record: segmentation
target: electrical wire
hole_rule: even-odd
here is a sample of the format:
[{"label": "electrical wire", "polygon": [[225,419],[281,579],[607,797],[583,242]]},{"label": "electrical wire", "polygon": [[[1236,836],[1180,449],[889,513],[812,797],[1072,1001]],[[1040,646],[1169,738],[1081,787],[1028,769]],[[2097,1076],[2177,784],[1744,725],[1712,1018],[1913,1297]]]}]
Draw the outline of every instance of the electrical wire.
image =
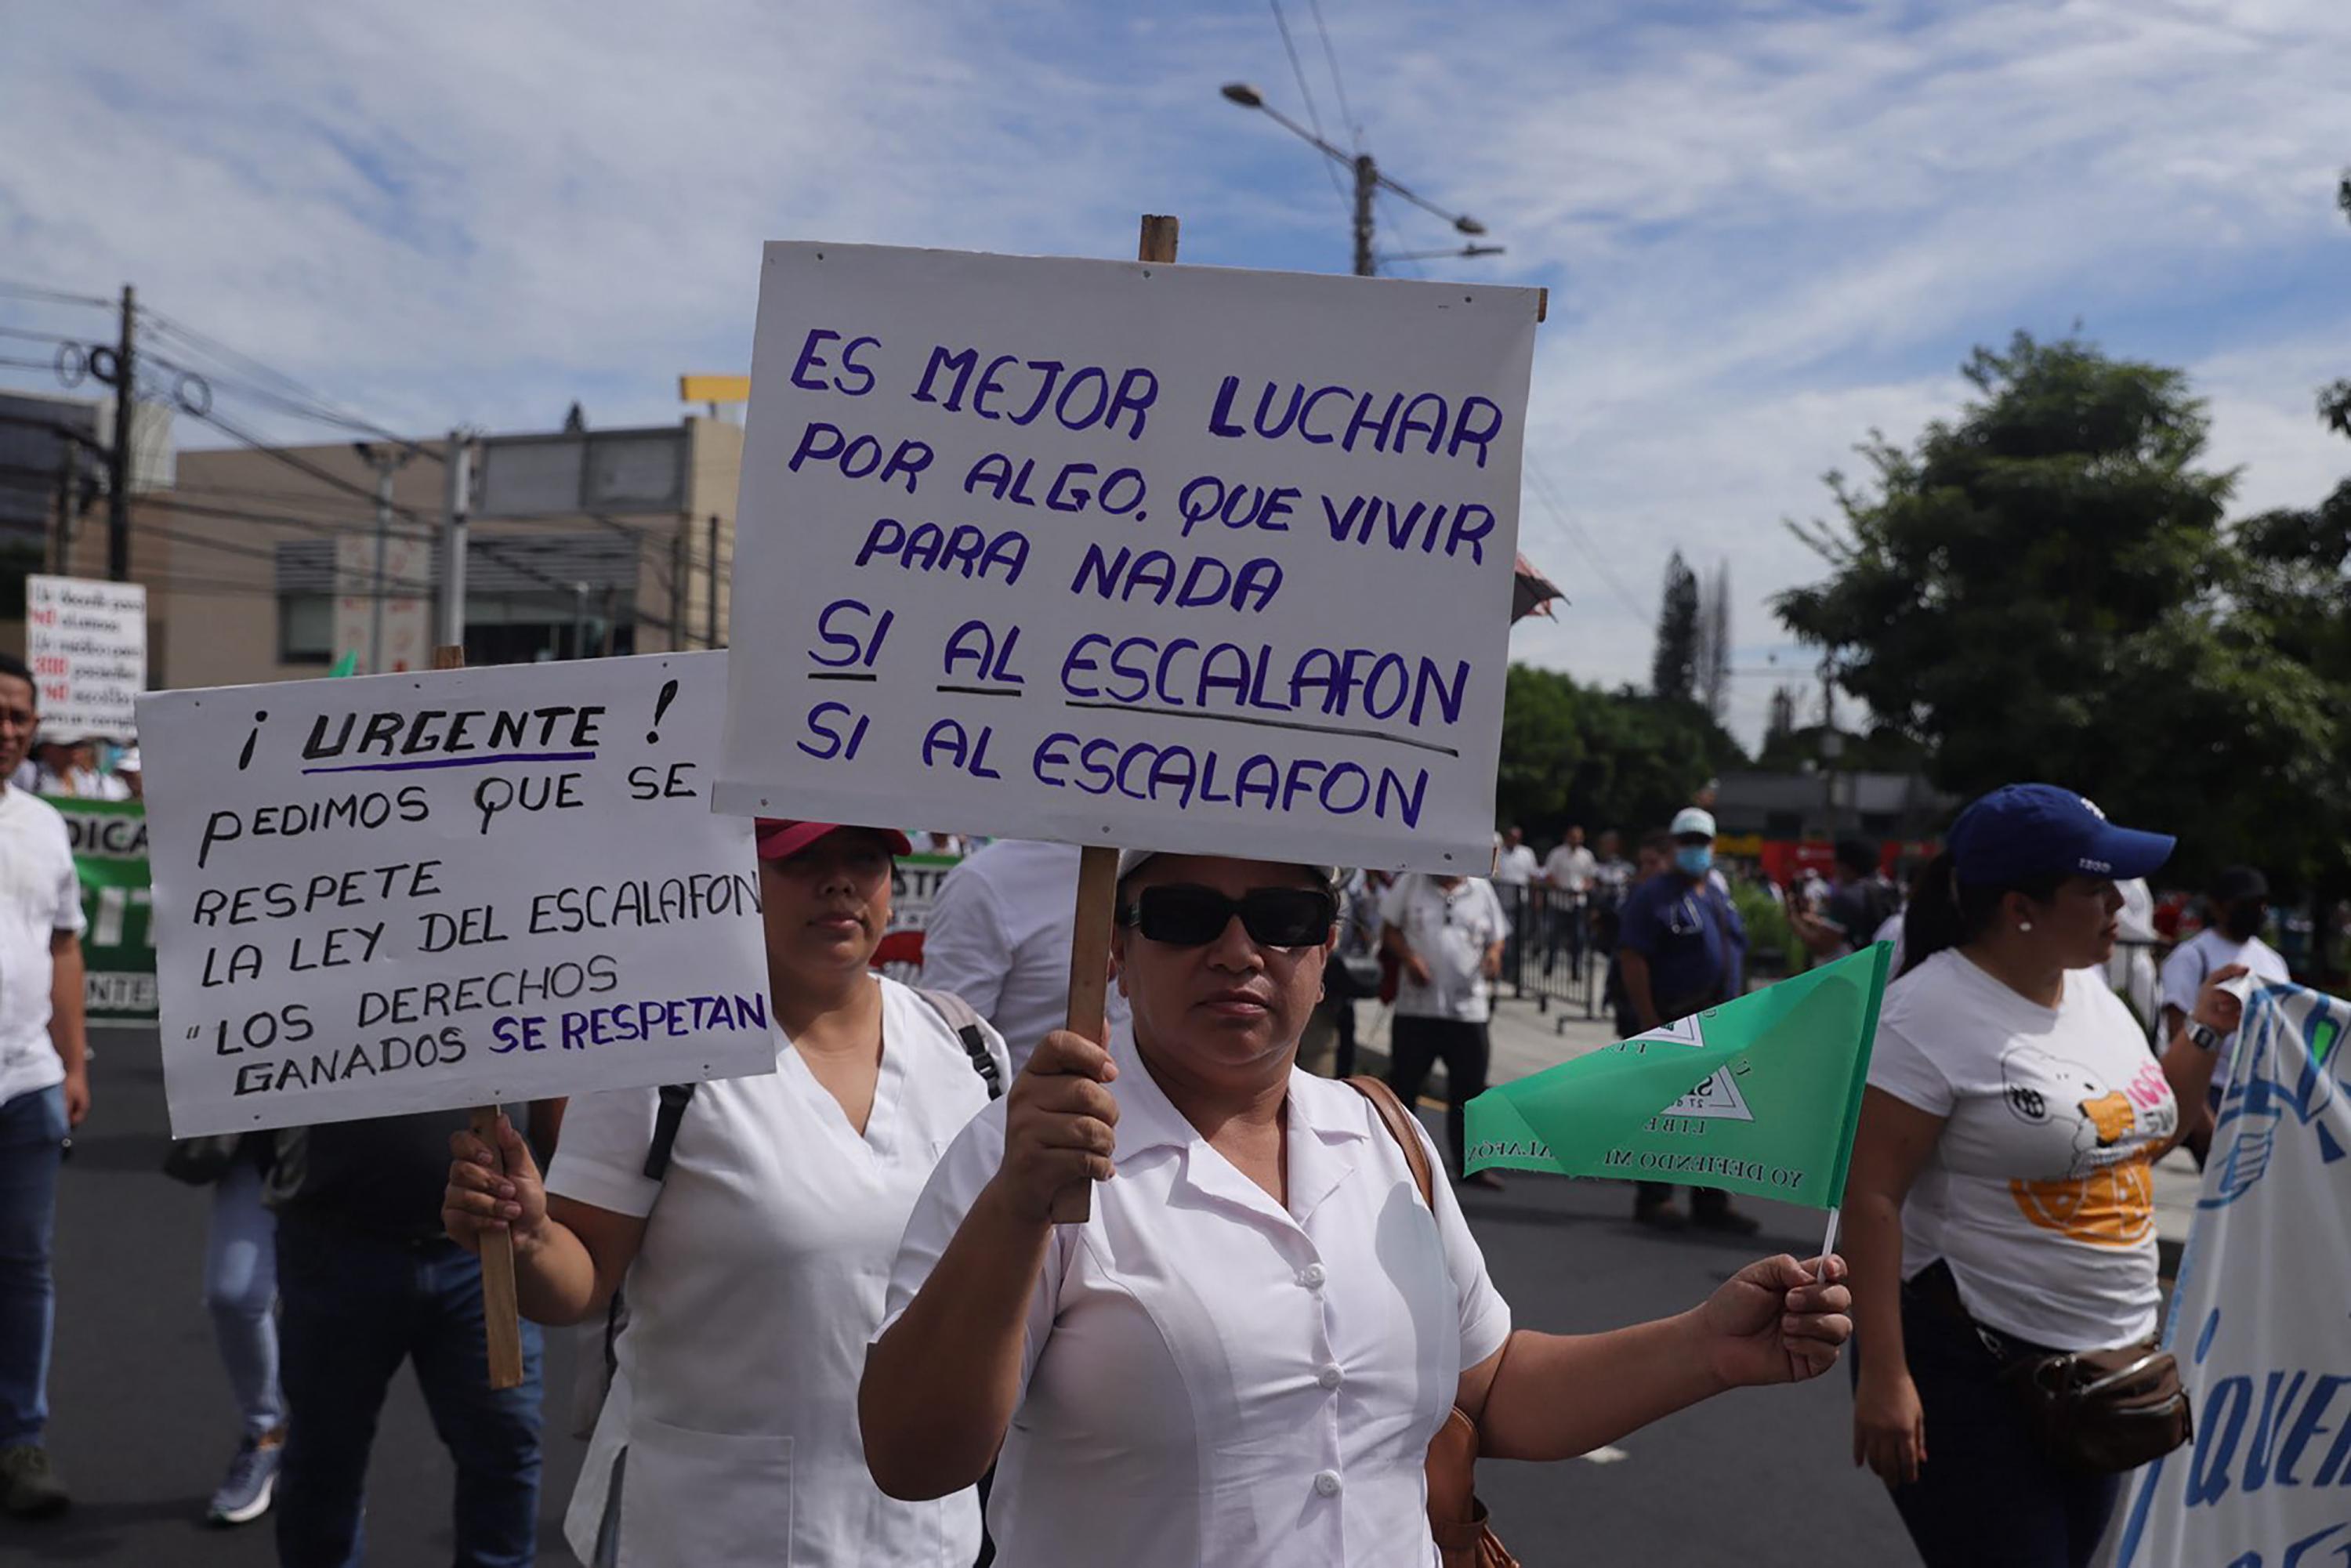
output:
[{"label": "electrical wire", "polygon": [[1562,493],[1531,450],[1524,453],[1524,474],[1534,482],[1532,488],[1537,499],[1572,541],[1601,580],[1629,612],[1638,617],[1647,613],[1625,589],[1607,565],[1593,539],[1566,508]]},{"label": "electrical wire", "polygon": [[111,308],[118,302],[103,298],[77,294],[18,281],[0,279],[0,294],[53,303],[90,306],[104,308]]},{"label": "electrical wire", "polygon": [[152,308],[141,307],[138,312],[150,325],[168,337],[177,337],[187,349],[242,369],[242,375],[277,383],[277,392],[259,393],[273,398],[292,412],[374,436],[436,462],[444,460],[440,455],[380,425],[338,407],[333,401],[289,375],[214,338]]},{"label": "electrical wire", "polygon": [[[1308,114],[1310,125],[1317,141],[1325,141],[1317,108],[1290,28],[1279,0],[1268,0]],[[1352,200],[1328,159],[1322,162],[1334,192],[1352,216]]]},{"label": "electrical wire", "polygon": [[1320,0],[1310,0],[1311,10],[1319,34],[1336,97],[1342,120],[1348,127],[1351,144],[1359,155],[1364,150],[1363,128],[1353,118],[1331,37],[1322,12]]}]

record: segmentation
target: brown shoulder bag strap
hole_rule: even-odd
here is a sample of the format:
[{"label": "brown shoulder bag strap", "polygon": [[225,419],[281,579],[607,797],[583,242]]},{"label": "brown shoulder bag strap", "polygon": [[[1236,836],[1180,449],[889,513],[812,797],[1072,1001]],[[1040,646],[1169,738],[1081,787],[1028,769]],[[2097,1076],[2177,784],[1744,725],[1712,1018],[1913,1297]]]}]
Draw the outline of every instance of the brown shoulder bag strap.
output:
[{"label": "brown shoulder bag strap", "polygon": [[1391,1136],[1401,1147],[1425,1204],[1434,1212],[1434,1175],[1427,1155],[1410,1114],[1396,1094],[1383,1080],[1368,1075],[1353,1075],[1343,1081],[1370,1103]]}]

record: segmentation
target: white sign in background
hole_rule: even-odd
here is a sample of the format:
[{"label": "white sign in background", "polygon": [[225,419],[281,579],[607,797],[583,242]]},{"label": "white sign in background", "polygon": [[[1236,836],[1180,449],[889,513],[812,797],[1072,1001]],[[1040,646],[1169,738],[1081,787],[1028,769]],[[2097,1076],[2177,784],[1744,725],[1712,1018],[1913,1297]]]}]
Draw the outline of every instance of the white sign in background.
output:
[{"label": "white sign in background", "polygon": [[39,688],[40,718],[45,728],[129,740],[135,733],[134,703],[147,684],[147,629],[145,588],[139,584],[29,574],[26,580],[27,659]]},{"label": "white sign in background", "polygon": [[770,1071],[775,1061],[751,823],[712,813],[707,785],[720,730],[726,654],[705,653],[157,693],[141,699],[162,1053],[175,1136],[350,1119]]},{"label": "white sign in background", "polygon": [[2351,1267],[2351,1003],[2290,985],[2252,986],[2203,1176],[2195,1222],[2179,1270],[2166,1334],[2194,1406],[2192,1443],[2129,1477],[2101,1560],[2113,1568],[2313,1568],[2351,1561],[2351,1325],[2345,1304]]},{"label": "white sign in background", "polygon": [[726,810],[1163,849],[1482,873],[1489,863],[1526,398],[1538,290],[796,243],[766,247],[740,501],[736,591],[761,612],[738,618],[716,804]]}]

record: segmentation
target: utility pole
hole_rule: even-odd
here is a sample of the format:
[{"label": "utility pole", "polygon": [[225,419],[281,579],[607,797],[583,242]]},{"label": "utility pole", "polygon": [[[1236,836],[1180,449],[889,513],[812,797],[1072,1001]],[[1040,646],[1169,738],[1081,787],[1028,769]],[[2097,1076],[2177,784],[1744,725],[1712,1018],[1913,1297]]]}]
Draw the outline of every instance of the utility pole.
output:
[{"label": "utility pole", "polygon": [[130,575],[130,493],[136,403],[135,326],[135,298],[133,287],[126,283],[121,293],[120,329],[114,378],[115,418],[109,454],[110,501],[108,540],[108,577],[112,581],[128,581]]},{"label": "utility pole", "polygon": [[462,430],[451,430],[444,455],[446,473],[444,522],[444,568],[438,644],[462,648],[465,632],[468,517],[470,509],[470,468],[473,446]]},{"label": "utility pole", "polygon": [[1376,164],[1370,153],[1358,153],[1353,161],[1354,178],[1353,208],[1353,275],[1360,277],[1376,276],[1376,265],[1374,251],[1374,201],[1379,180]]},{"label": "utility pole", "polygon": [[681,512],[673,538],[670,579],[668,642],[673,652],[687,649],[690,633],[690,582],[688,577],[688,532],[691,523],[690,514]]},{"label": "utility pole", "polygon": [[705,647],[714,648],[719,646],[719,550],[721,517],[713,513],[707,517],[706,525],[708,602],[705,607]]},{"label": "utility pole", "polygon": [[382,674],[386,601],[389,591],[388,556],[394,474],[412,459],[411,450],[356,442],[352,444],[363,461],[374,467],[378,475],[375,525],[369,674]]}]

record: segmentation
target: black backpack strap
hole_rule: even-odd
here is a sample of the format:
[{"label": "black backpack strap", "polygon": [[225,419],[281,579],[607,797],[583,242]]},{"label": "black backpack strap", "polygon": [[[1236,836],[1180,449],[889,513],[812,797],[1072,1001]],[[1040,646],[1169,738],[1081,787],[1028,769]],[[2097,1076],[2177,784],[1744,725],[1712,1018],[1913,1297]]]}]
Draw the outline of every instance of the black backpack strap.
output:
[{"label": "black backpack strap", "polygon": [[960,1040],[976,1071],[985,1082],[990,1101],[1000,1098],[1005,1092],[1001,1071],[988,1048],[981,1019],[967,1001],[957,994],[949,990],[923,988],[916,992]]},{"label": "black backpack strap", "polygon": [[643,1174],[647,1179],[664,1180],[671,1160],[674,1146],[685,1110],[695,1095],[697,1084],[690,1082],[661,1085],[659,1089],[659,1103],[653,1137],[643,1168]]}]

